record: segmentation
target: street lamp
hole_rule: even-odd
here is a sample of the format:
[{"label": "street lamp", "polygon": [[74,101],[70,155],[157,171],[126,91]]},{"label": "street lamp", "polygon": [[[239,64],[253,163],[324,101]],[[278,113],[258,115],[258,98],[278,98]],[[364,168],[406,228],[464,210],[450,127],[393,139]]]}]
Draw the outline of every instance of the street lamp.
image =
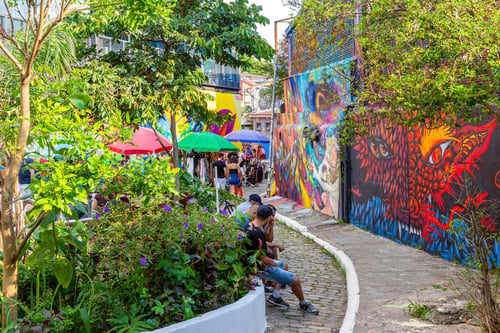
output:
[{"label": "street lamp", "polygon": [[273,157],[274,149],[273,150],[274,144],[274,123],[275,113],[276,95],[275,90],[276,92],[277,71],[278,57],[278,31],[277,27],[279,22],[288,22],[296,17],[289,17],[291,18],[282,19],[274,21],[275,45],[274,68],[273,92],[272,97],[272,115],[271,120],[270,139],[270,143],[269,154],[270,162],[268,168],[267,194],[269,197],[271,189],[271,181],[272,175],[274,168],[274,161]]}]

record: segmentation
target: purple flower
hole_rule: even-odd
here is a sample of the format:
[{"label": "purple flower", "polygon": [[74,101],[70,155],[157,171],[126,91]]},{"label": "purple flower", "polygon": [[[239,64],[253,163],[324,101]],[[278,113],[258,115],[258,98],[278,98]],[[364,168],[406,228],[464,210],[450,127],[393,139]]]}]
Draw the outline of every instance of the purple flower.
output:
[{"label": "purple flower", "polygon": [[221,225],[220,227],[222,231],[224,231],[224,227]]},{"label": "purple flower", "polygon": [[201,230],[204,228],[203,223],[199,223],[197,228]]},{"label": "purple flower", "polygon": [[212,218],[211,217],[210,222],[215,222],[215,220],[216,219]]},{"label": "purple flower", "polygon": [[242,234],[240,232],[237,237],[237,239],[241,239],[242,238]]},{"label": "purple flower", "polygon": [[110,207],[105,207],[104,209],[104,213],[108,213],[110,209],[108,208]]},{"label": "purple flower", "polygon": [[202,209],[204,212],[208,212],[208,208],[207,207],[203,207]]},{"label": "purple flower", "polygon": [[228,211],[224,209],[221,211],[222,216],[223,215],[229,215]]},{"label": "purple flower", "polygon": [[179,237],[182,238],[182,232],[180,232]]},{"label": "purple flower", "polygon": [[140,259],[140,264],[143,265],[147,265],[147,261],[146,257],[144,257]]},{"label": "purple flower", "polygon": [[183,223],[184,228],[187,228],[188,227],[188,223],[186,222]]},{"label": "purple flower", "polygon": [[98,220],[99,220],[99,219],[101,216],[102,215],[98,213],[95,215],[95,219]]},{"label": "purple flower", "polygon": [[165,212],[169,212],[173,209],[168,205],[164,205],[163,208],[163,210],[167,211]]},{"label": "purple flower", "polygon": [[183,217],[186,218],[189,216],[186,214],[184,214]]}]

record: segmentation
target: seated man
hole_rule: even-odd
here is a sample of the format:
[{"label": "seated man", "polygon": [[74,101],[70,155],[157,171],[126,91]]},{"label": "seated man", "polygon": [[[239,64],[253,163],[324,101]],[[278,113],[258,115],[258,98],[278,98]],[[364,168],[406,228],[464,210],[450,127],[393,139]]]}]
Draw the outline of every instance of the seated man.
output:
[{"label": "seated man", "polygon": [[260,205],[262,204],[262,200],[260,196],[256,194],[252,194],[249,196],[249,200],[242,203],[238,205],[231,215],[231,216],[235,216],[236,212],[243,212],[247,210],[253,205],[257,204]]},{"label": "seated man", "polygon": [[[281,261],[271,259],[265,254],[260,254],[258,259],[263,265],[263,272],[262,277],[278,284],[291,286],[292,291],[299,300],[299,308],[306,313],[317,314],[319,313],[309,301],[305,300],[299,278],[294,274],[288,271],[288,264]],[[250,242],[246,249],[255,251],[260,250],[267,252],[267,247],[263,229],[271,219],[273,214],[272,208],[266,205],[263,205],[258,208],[256,216],[254,220],[250,222],[245,231]],[[286,308],[290,307],[281,297],[278,291],[274,290],[268,301],[272,304]]]},{"label": "seated man", "polygon": [[266,239],[266,243],[268,250],[268,256],[272,259],[278,259],[278,248],[281,253],[282,252],[286,249],[285,248],[282,244],[276,243],[274,241],[274,224],[276,212],[277,211],[274,205],[269,204],[268,206],[272,209],[273,213],[268,223],[264,229],[265,239]]},{"label": "seated man", "polygon": [[235,217],[237,222],[242,229],[243,229],[255,218],[258,208],[261,205],[257,204],[254,204],[248,209],[243,212],[236,212]]}]

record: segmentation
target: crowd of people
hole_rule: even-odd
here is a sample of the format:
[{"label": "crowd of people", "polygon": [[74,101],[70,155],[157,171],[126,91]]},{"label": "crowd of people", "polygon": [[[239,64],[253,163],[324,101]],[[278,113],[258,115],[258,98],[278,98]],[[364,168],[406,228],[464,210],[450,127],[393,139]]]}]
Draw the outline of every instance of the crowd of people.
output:
[{"label": "crowd of people", "polygon": [[204,183],[214,183],[217,188],[229,190],[233,194],[242,196],[242,188],[243,184],[253,186],[257,183],[263,180],[266,169],[264,163],[266,159],[266,154],[262,144],[253,146],[246,144],[240,152],[218,153],[211,153],[191,151],[188,155],[184,167],[190,174],[199,178]]}]

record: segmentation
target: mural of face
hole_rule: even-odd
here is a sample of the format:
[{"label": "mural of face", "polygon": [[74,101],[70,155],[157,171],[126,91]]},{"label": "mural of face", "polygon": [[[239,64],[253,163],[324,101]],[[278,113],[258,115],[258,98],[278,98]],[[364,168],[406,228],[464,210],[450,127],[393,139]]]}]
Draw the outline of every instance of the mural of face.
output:
[{"label": "mural of face", "polygon": [[383,195],[382,200],[388,208],[384,216],[390,218],[398,224],[399,235],[402,235],[402,229],[429,242],[433,241],[432,235],[439,229],[446,230],[450,225],[452,213],[446,221],[436,217],[436,205],[443,211],[444,205],[443,194],[455,194],[451,184],[460,186],[464,171],[474,177],[472,169],[477,168],[476,160],[487,150],[496,123],[494,121],[482,126],[462,124],[461,128],[456,128],[446,125],[440,127],[428,129],[423,126],[404,128],[399,126],[391,127],[384,122],[372,127],[369,134],[361,139],[354,149],[357,157],[361,162],[361,168],[365,176],[364,181],[381,187]]},{"label": "mural of face", "polygon": [[324,135],[320,139],[325,141],[325,147],[326,151],[321,161],[317,164],[312,162],[312,159],[308,164],[309,170],[312,174],[312,177],[317,180],[323,191],[321,194],[321,201],[324,205],[320,211],[325,214],[329,215],[338,216],[338,186],[339,188],[337,158],[338,145],[334,136],[326,138]]}]

